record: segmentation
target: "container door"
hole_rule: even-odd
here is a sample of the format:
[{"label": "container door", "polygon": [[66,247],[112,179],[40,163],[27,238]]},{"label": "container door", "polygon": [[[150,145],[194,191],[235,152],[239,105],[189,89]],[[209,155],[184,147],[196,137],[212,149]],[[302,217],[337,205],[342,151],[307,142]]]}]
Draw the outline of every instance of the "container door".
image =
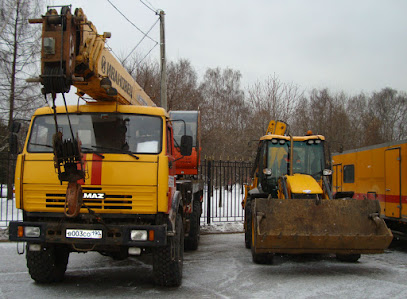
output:
[{"label": "container door", "polygon": [[401,218],[401,169],[400,148],[393,148],[385,151],[385,215],[388,217],[397,218]]}]

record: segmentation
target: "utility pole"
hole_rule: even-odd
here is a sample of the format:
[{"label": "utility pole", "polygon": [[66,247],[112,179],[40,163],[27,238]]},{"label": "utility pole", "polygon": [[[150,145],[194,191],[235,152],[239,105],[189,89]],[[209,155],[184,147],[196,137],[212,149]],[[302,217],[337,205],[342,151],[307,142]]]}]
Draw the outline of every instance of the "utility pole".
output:
[{"label": "utility pole", "polygon": [[157,13],[159,14],[160,22],[160,49],[161,71],[161,91],[160,89],[161,106],[166,110],[168,110],[167,101],[167,78],[166,67],[165,46],[165,25],[164,20],[165,14],[163,10],[161,10]]}]

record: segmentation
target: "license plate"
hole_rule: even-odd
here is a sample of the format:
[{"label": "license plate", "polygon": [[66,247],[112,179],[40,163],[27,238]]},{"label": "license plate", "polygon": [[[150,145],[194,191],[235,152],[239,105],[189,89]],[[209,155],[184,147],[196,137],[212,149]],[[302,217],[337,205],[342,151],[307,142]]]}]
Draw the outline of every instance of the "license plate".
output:
[{"label": "license plate", "polygon": [[72,238],[91,239],[102,239],[102,230],[94,230],[74,229],[67,229],[66,232],[66,237],[68,238]]}]

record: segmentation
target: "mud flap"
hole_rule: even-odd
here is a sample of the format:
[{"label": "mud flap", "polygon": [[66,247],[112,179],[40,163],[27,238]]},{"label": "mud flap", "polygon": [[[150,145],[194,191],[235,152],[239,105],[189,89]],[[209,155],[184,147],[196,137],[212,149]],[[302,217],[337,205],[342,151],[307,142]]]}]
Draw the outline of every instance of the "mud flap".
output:
[{"label": "mud flap", "polygon": [[317,202],[312,199],[274,199],[256,198],[253,209],[255,214],[256,228],[256,252],[285,253],[336,253],[341,254],[364,253],[382,253],[391,243],[393,236],[383,220],[378,217],[380,210],[379,202],[375,200],[360,200],[352,199],[324,200]]}]

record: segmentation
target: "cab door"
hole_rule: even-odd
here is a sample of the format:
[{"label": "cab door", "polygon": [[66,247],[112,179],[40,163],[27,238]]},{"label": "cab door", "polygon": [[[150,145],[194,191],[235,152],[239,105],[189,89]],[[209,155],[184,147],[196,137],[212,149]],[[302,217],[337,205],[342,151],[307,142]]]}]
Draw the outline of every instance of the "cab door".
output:
[{"label": "cab door", "polygon": [[385,217],[400,218],[401,216],[401,153],[400,148],[393,148],[385,150]]}]

